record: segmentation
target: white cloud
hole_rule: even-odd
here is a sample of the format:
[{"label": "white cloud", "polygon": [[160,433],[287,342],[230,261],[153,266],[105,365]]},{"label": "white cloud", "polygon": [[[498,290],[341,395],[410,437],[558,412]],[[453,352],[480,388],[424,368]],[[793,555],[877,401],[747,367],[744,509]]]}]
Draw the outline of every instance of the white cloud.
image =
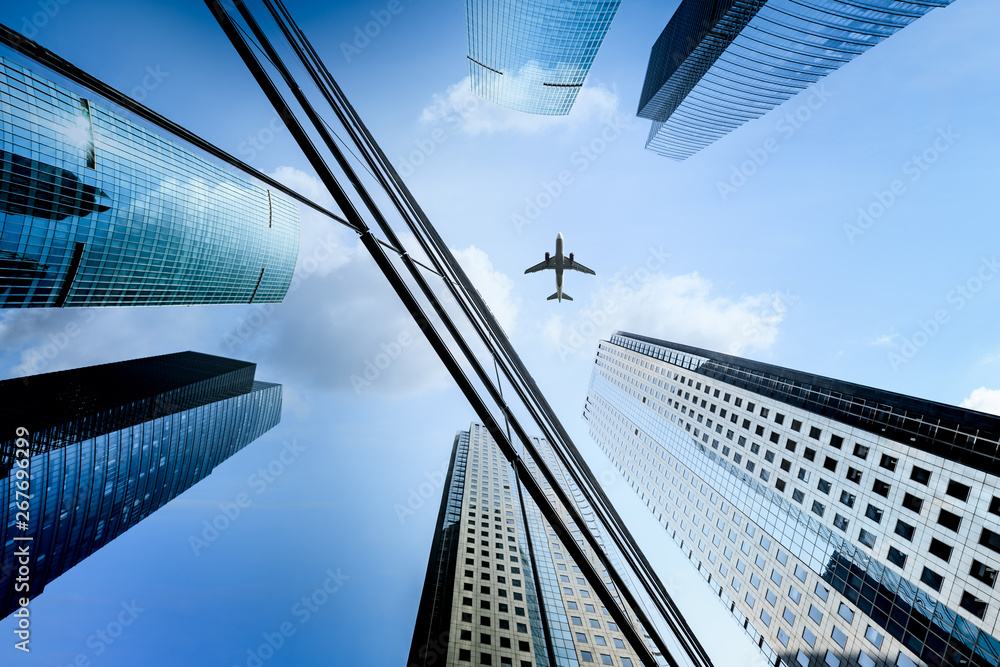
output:
[{"label": "white cloud", "polygon": [[[567,325],[561,316],[553,316],[543,327],[542,335],[564,359],[573,354],[592,355],[598,339],[606,338],[616,330],[625,330],[668,340],[682,342],[736,355],[769,348],[776,339],[778,328],[795,297],[786,293],[763,293],[732,298],[718,294],[711,282],[695,272],[671,277],[662,273],[637,273],[623,281],[620,276],[611,284],[602,285],[572,323]],[[635,275],[641,275],[645,278],[638,282]]]},{"label": "white cloud", "polygon": [[984,386],[974,390],[969,396],[961,402],[960,407],[979,411],[996,415],[1000,415],[1000,389],[989,389]]},{"label": "white cloud", "polygon": [[885,346],[890,346],[895,347],[897,339],[901,336],[899,333],[890,330],[890,332],[886,334],[878,334],[871,338],[865,340],[865,343],[870,346],[880,347]]},{"label": "white cloud", "polygon": [[531,134],[550,129],[572,129],[595,121],[604,123],[619,114],[619,100],[616,93],[600,85],[582,87],[570,113],[563,116],[547,116],[514,111],[485,100],[472,92],[470,78],[466,77],[448,88],[444,94],[434,94],[432,103],[421,112],[420,120],[425,123],[446,123],[469,135],[490,134],[509,131],[524,134]]},{"label": "white cloud", "polygon": [[331,210],[337,212],[334,201],[328,190],[319,179],[315,176],[290,166],[279,166],[270,176],[294,191]]},{"label": "white cloud", "polygon": [[487,254],[473,245],[464,250],[452,252],[506,333],[510,335],[514,329],[520,304],[519,299],[512,297],[514,282],[505,274],[495,270]]}]

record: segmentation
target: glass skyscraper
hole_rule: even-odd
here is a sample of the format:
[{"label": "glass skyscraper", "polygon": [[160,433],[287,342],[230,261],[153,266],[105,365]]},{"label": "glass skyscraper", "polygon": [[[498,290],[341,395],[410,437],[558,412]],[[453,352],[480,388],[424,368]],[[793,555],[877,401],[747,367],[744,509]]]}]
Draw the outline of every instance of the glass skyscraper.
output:
[{"label": "glass skyscraper", "polygon": [[466,0],[468,56],[472,92],[492,102],[522,112],[549,115],[564,115],[569,113],[573,105],[620,4],[620,0],[585,0],[569,3],[558,0]]},{"label": "glass skyscraper", "polygon": [[[0,540],[3,547],[0,574],[0,617],[6,617],[19,606],[18,599],[36,597],[47,584],[209,474],[219,464],[280,422],[281,385],[254,381],[255,364],[190,351],[2,381],[0,385]],[[29,590],[15,589],[19,561],[29,568]],[[21,557],[26,545],[31,556],[26,564]]]},{"label": "glass skyscraper", "polygon": [[[516,667],[576,666],[589,664],[639,667],[640,663],[606,610],[595,597],[576,563],[568,556],[532,501],[520,493],[516,475],[484,425],[475,423],[456,436],[408,662],[409,667],[480,665],[512,665]],[[545,440],[534,439],[534,443],[565,487],[572,490]],[[576,491],[572,495],[584,517],[591,515]],[[529,462],[530,474],[540,479],[536,466]]]},{"label": "glass skyscraper", "polygon": [[297,206],[285,197],[222,168],[96,101],[79,95],[14,61],[0,56],[0,307],[121,306],[281,302],[289,286],[298,252],[299,219]]},{"label": "glass skyscraper", "polygon": [[637,115],[653,121],[645,147],[659,154],[679,160],[687,158],[739,126],[762,115],[935,8],[949,5],[953,0],[774,0],[683,0],[652,48]]},{"label": "glass skyscraper", "polygon": [[941,665],[1000,665],[999,598],[995,588],[1000,552],[1000,418],[994,416],[678,344],[620,332],[599,344],[584,414],[593,436],[717,596],[773,664],[821,667]]}]

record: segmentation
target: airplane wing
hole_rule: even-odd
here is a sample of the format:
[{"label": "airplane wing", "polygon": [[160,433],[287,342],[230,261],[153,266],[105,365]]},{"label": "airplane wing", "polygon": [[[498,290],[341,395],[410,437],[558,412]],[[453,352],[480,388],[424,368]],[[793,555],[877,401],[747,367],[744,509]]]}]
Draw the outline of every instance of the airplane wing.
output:
[{"label": "airplane wing", "polygon": [[552,259],[547,259],[525,270],[524,274],[532,273],[544,270],[550,268],[554,268]]},{"label": "airplane wing", "polygon": [[585,266],[574,260],[570,263],[566,263],[564,268],[575,270],[583,273],[593,275],[597,274],[591,269]]}]

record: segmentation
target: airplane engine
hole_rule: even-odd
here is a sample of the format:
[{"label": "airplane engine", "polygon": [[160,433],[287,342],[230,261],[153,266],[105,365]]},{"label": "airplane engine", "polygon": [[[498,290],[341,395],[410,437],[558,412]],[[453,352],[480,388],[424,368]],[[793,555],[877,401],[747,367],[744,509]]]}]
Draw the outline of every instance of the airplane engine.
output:
[{"label": "airplane engine", "polygon": [[569,263],[572,264],[573,262],[574,257],[574,253],[570,253],[569,256]]},{"label": "airplane engine", "polygon": [[546,252],[545,255],[545,261],[548,262],[550,258],[550,253]]}]

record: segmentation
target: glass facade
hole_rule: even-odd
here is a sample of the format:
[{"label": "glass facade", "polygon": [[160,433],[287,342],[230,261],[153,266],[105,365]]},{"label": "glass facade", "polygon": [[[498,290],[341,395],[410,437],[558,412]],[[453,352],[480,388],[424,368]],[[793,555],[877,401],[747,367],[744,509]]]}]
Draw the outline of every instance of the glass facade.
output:
[{"label": "glass facade", "polygon": [[654,152],[678,160],[685,159],[746,122],[759,117],[933,9],[950,4],[953,0],[873,0],[861,3],[844,0],[683,0],[653,47],[640,100],[638,116],[654,120],[645,146]]},{"label": "glass facade", "polygon": [[[0,451],[2,455],[0,491],[0,539],[4,564],[16,563],[15,549],[30,543],[30,591],[15,592],[15,568],[4,567],[0,574],[1,617],[17,609],[17,598],[38,596],[47,584],[212,472],[216,466],[277,424],[281,416],[281,385],[254,381],[254,364],[190,352],[0,381]],[[27,469],[30,482],[27,529],[23,529],[18,484],[24,480],[21,464],[14,466],[15,428],[27,428],[30,454]]]},{"label": "glass facade", "polygon": [[[867,432],[832,411],[810,410],[799,398],[832,383],[847,396],[875,390],[699,349],[620,332],[600,345],[584,413],[592,434],[674,540],[772,663],[779,659],[790,665],[998,665],[1000,661],[995,583],[996,548],[988,546],[1000,522],[997,474],[917,450],[905,439]],[[885,407],[929,410],[937,404],[883,392],[879,397]],[[1000,422],[996,417],[950,407],[959,422]],[[768,391],[746,378],[769,377]],[[797,384],[795,399],[778,388]]]},{"label": "glass facade", "polygon": [[80,96],[13,61],[0,56],[0,307],[120,306],[281,302],[289,286],[298,252],[299,208],[287,198],[231,173],[94,101]]},{"label": "glass facade", "polygon": [[[483,424],[473,424],[456,437],[408,662],[411,667],[452,666],[467,664],[515,665],[519,667],[586,667],[589,663],[631,667],[640,667],[639,659],[626,646],[623,636],[553,532],[534,503],[522,493],[514,471]],[[537,438],[534,444],[554,464],[555,458],[545,441]],[[528,468],[536,476],[533,461]]]},{"label": "glass facade", "polygon": [[517,111],[547,115],[564,115],[569,113],[618,8],[621,0],[584,0],[568,3],[557,0],[500,0],[496,1],[466,0],[468,56],[472,91],[485,99]]}]

